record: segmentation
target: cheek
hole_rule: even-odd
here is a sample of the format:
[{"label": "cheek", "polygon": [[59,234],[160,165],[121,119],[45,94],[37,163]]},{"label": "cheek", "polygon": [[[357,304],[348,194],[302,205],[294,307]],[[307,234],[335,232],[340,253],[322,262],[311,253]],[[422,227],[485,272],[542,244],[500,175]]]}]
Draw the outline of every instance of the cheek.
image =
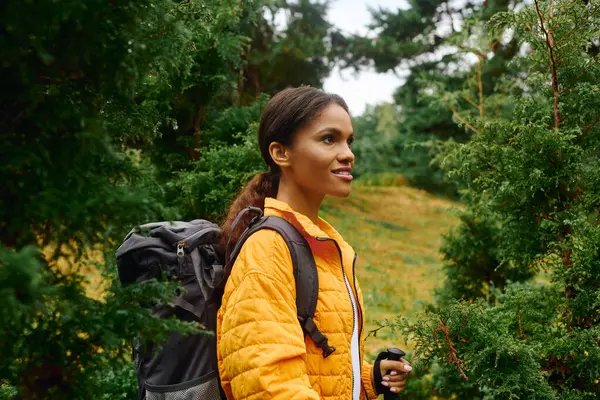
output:
[{"label": "cheek", "polygon": [[316,176],[322,176],[330,171],[331,157],[329,153],[317,147],[317,148],[308,149],[303,152],[299,160],[298,170],[307,175],[315,177]]}]

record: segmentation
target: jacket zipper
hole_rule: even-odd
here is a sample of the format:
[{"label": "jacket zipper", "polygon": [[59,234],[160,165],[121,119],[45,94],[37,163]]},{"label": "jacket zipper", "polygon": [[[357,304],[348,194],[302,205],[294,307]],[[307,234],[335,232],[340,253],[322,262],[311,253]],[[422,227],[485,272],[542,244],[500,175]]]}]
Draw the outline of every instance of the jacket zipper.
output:
[{"label": "jacket zipper", "polygon": [[[357,283],[355,269],[355,264],[357,257],[356,251],[354,255],[352,268],[356,301],[360,315],[361,321],[362,322],[359,326],[358,338],[359,342],[359,361],[362,363],[362,356],[360,342],[362,333],[362,329],[364,325],[364,317],[357,290]],[[362,384],[363,391],[365,396],[365,399],[369,400],[369,398],[364,384]],[[360,368],[362,369],[362,364]]]},{"label": "jacket zipper", "polygon": [[[357,322],[355,320],[356,311],[352,298],[351,287],[349,289],[350,283],[347,279],[344,269],[343,264],[343,258],[341,249],[335,239],[318,237],[316,239],[320,241],[332,241],[335,245],[338,251],[340,259],[340,263],[344,280],[345,285],[347,289],[352,308],[353,324],[352,328],[352,332],[354,331],[354,327]],[[355,375],[354,374],[354,365],[352,359],[352,333],[351,335],[350,350],[351,360],[352,382],[351,388],[351,392],[353,395]],[[360,366],[360,328],[358,337],[359,343],[359,368]],[[356,302],[358,305],[358,300],[356,297]],[[346,286],[346,282],[348,283]],[[356,253],[355,256],[356,259]]]}]

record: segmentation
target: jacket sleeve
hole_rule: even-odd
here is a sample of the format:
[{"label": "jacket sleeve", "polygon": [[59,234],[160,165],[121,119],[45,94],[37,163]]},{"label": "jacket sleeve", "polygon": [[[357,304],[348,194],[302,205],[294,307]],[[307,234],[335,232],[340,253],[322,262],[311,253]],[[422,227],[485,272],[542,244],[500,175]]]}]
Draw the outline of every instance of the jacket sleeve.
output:
[{"label": "jacket sleeve", "polygon": [[286,244],[277,233],[269,231],[260,231],[248,239],[236,261],[230,279],[235,287],[228,298],[225,311],[222,317],[218,350],[223,361],[221,375],[225,378],[223,385],[230,399],[319,399],[318,394],[311,388],[305,362],[306,352],[303,332],[297,319],[297,310],[295,300],[295,288],[290,254]]},{"label": "jacket sleeve", "polygon": [[372,375],[373,365],[366,362],[363,362],[362,368],[362,372],[361,376],[363,385],[367,395],[367,399],[372,400],[377,399],[378,396],[373,385],[372,379]]}]

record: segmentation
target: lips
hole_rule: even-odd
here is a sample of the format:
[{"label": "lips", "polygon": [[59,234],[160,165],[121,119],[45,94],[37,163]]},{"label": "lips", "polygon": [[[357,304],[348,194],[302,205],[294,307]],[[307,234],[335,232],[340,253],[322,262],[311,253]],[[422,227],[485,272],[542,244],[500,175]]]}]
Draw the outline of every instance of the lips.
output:
[{"label": "lips", "polygon": [[352,170],[352,168],[350,167],[342,167],[332,170],[333,173],[344,173],[351,174]]},{"label": "lips", "polygon": [[352,170],[352,168],[348,167],[342,167],[331,171],[333,174],[342,179],[346,181],[352,181],[353,177],[351,174]]}]

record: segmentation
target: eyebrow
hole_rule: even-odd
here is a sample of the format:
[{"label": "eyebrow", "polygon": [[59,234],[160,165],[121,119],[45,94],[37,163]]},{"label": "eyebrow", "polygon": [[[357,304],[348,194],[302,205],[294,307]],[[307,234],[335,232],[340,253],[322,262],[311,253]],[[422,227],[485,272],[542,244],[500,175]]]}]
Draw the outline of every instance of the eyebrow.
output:
[{"label": "eyebrow", "polygon": [[[342,131],[336,128],[333,128],[327,127],[318,131],[316,134],[317,135],[321,134],[325,132],[330,132],[338,135],[342,135]],[[354,138],[354,132],[351,132],[349,136],[349,138]]]}]

